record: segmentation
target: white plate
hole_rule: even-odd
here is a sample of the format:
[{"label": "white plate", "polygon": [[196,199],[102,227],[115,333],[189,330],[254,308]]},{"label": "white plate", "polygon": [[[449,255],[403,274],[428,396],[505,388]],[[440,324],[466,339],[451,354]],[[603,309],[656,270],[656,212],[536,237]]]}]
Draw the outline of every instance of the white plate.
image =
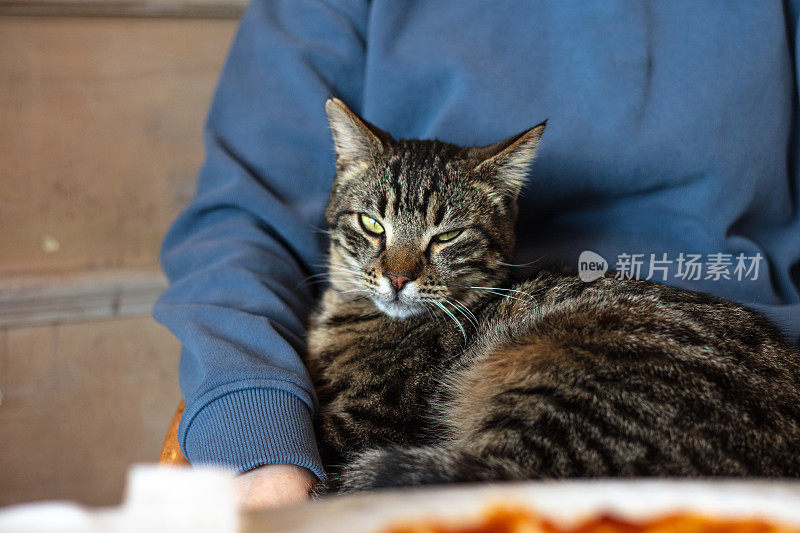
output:
[{"label": "white plate", "polygon": [[526,507],[563,526],[602,513],[635,520],[649,519],[676,512],[697,512],[708,516],[728,518],[759,518],[800,527],[800,482],[758,481],[686,481],[658,480],[612,481],[594,481],[538,482],[379,492],[373,494],[329,497],[309,504],[271,511],[245,513],[242,524],[244,532],[353,533],[371,533],[381,531],[392,525],[419,518],[466,521],[478,519],[486,508],[499,505]]}]

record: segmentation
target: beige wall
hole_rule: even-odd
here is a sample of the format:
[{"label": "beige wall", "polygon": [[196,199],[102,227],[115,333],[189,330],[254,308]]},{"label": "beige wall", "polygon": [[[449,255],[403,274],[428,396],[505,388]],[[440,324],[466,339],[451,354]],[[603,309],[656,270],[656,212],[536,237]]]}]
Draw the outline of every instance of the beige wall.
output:
[{"label": "beige wall", "polygon": [[3,393],[0,409],[0,504],[47,499],[76,500],[87,504],[102,505],[117,503],[122,493],[125,469],[131,462],[153,462],[157,458],[163,436],[179,399],[176,371],[179,343],[166,330],[148,318],[125,319],[0,330],[0,367],[3,373],[0,383]]},{"label": "beige wall", "polygon": [[194,176],[203,157],[201,133],[207,106],[236,22],[231,20],[0,17],[0,229],[0,275],[58,270],[156,266],[159,244],[166,227],[191,196]]},{"label": "beige wall", "polygon": [[[153,10],[160,2],[147,2],[149,17],[43,16],[2,16],[8,6],[0,0],[0,394],[0,504],[53,498],[108,505],[119,501],[125,469],[132,462],[156,460],[163,436],[179,397],[177,379],[178,341],[148,317],[150,305],[164,283],[157,266],[158,247],[169,224],[191,197],[196,172],[203,159],[202,125],[213,88],[236,25],[235,18],[207,19],[208,13],[238,14],[241,2],[222,5],[221,12],[209,1],[198,11],[173,0],[163,0],[166,11]],[[84,4],[114,13],[114,3],[93,0]],[[32,2],[33,12],[55,13],[47,3]],[[69,11],[82,2],[63,2]],[[137,2],[119,2],[129,11]]]}]

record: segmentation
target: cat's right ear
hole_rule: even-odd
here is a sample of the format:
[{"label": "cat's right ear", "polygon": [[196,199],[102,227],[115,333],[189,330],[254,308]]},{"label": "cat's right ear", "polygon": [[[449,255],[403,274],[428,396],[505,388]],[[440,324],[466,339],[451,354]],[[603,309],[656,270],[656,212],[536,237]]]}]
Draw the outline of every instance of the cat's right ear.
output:
[{"label": "cat's right ear", "polygon": [[471,155],[479,161],[473,171],[492,177],[497,190],[507,196],[514,197],[518,195],[526,180],[528,169],[536,154],[536,149],[545,129],[547,120],[536,126],[492,145],[470,149]]},{"label": "cat's right ear", "polygon": [[346,106],[342,101],[336,98],[329,98],[326,103],[326,111],[335,146],[337,157],[337,169],[342,170],[354,164],[365,162],[383,152],[391,139],[389,135],[376,127],[361,119]]}]

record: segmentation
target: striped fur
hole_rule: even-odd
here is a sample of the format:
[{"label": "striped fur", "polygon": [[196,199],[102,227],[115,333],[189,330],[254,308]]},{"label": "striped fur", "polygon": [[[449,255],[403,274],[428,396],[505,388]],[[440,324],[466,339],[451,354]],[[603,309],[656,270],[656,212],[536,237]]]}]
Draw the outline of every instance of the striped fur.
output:
[{"label": "striped fur", "polygon": [[[729,301],[646,282],[605,277],[586,284],[572,274],[542,272],[524,283],[510,284],[506,264],[511,257],[521,162],[530,162],[544,124],[488,148],[464,148],[436,141],[396,141],[334,101],[327,106],[338,148],[337,174],[326,215],[331,234],[329,286],[310,327],[308,365],[319,395],[318,436],[333,490],[354,491],[384,487],[518,479],[613,476],[800,476],[800,362],[777,330],[761,316]],[[358,223],[362,213],[378,221],[386,232],[373,236]],[[386,272],[400,272],[411,280],[396,294],[387,280]],[[455,239],[439,243],[434,236],[453,230],[463,230]]]}]

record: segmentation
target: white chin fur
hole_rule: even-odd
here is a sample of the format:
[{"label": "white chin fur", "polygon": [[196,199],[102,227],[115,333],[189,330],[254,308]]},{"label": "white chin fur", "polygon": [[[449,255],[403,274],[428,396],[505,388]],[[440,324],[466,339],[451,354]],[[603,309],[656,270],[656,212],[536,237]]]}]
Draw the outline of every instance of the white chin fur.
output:
[{"label": "white chin fur", "polygon": [[373,299],[376,306],[383,313],[392,318],[402,319],[421,313],[424,307],[411,304],[407,304],[395,300],[389,301]]}]

